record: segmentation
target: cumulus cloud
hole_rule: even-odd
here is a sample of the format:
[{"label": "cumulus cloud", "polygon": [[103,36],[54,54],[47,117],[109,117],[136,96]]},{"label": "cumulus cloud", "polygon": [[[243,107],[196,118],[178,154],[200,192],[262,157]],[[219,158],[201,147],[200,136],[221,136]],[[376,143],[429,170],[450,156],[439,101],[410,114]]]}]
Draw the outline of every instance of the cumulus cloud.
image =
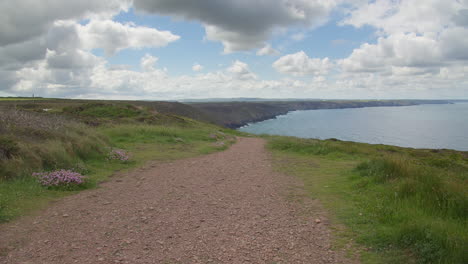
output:
[{"label": "cumulus cloud", "polygon": [[262,48],[257,51],[256,55],[260,56],[264,56],[268,55],[275,56],[280,55],[280,52],[272,47],[269,43]]},{"label": "cumulus cloud", "polygon": [[[393,76],[397,79],[404,78],[410,79],[418,75],[418,79],[428,81],[429,87],[434,85],[429,84],[431,77],[436,84],[442,69],[455,69],[461,65],[465,64],[468,59],[468,52],[465,48],[468,44],[468,30],[460,25],[464,23],[463,17],[468,6],[468,1],[418,0],[392,1],[377,0],[373,2],[361,4],[351,11],[343,23],[359,27],[366,25],[374,26],[378,31],[379,36],[375,44],[365,43],[353,51],[349,57],[338,61],[343,72],[358,73],[371,73],[382,79],[386,76]],[[407,80],[400,83],[408,83]],[[389,82],[395,84],[394,80]]]},{"label": "cumulus cloud", "polygon": [[383,37],[379,38],[376,44],[371,44],[365,43],[359,48],[355,49],[349,57],[341,61],[344,70],[348,71],[357,72],[361,71],[368,72],[384,71],[393,66],[406,67],[429,67],[438,66],[445,63],[441,58],[441,53],[437,41],[431,38],[423,36],[419,36],[414,34],[395,34],[385,38]]},{"label": "cumulus cloud", "polygon": [[333,65],[328,58],[321,59],[317,58],[311,58],[303,51],[301,51],[296,53],[283,56],[273,63],[273,68],[279,72],[285,74],[289,74],[295,76],[322,75],[327,73],[331,69]]},{"label": "cumulus cloud", "polygon": [[[176,34],[147,27],[113,21],[112,16],[132,5],[126,0],[97,1],[83,0],[58,1],[54,0],[34,1],[19,0],[0,2],[0,86],[2,95],[29,95],[33,93],[45,96],[87,98],[132,99],[164,99],[249,96],[258,97],[388,98],[431,98],[466,97],[468,82],[468,36],[467,21],[468,0],[453,1],[437,0],[367,1],[357,0],[347,1],[351,7],[341,24],[357,27],[370,26],[376,29],[376,42],[362,44],[343,59],[313,58],[301,51],[280,57],[272,65],[275,70],[290,77],[265,80],[244,62],[236,60],[228,67],[219,71],[176,76],[171,76],[163,66],[158,65],[158,58],[150,54],[142,56],[138,71],[133,66],[111,65],[106,58],[94,55],[92,50],[101,49],[110,56],[124,49],[138,49],[146,47],[162,47],[180,38]],[[301,39],[300,35],[291,34],[324,23],[329,14],[342,0],[331,1],[319,0],[276,0],[264,1],[228,0],[224,1],[210,0],[200,1],[178,0],[135,0],[135,11],[174,16],[180,19],[200,22],[204,26],[207,39],[222,42],[226,53],[257,48],[257,55],[280,55],[267,41],[273,36]],[[197,63],[191,66],[195,72],[202,70],[202,66]]]},{"label": "cumulus cloud", "polygon": [[156,29],[147,27],[137,26],[130,24],[123,24],[109,20],[94,20],[84,26],[78,26],[79,34],[82,39],[83,45],[85,49],[91,50],[95,48],[103,48],[105,52],[108,56],[112,55],[121,50],[130,48],[135,49],[146,47],[160,47],[168,45],[169,43],[180,39],[180,37],[168,31],[160,31]]},{"label": "cumulus cloud", "polygon": [[193,65],[192,68],[193,71],[196,72],[202,71],[204,67],[201,65],[197,63]]},{"label": "cumulus cloud", "polygon": [[287,0],[254,1],[246,0],[227,0],[223,1],[213,0],[198,1],[186,0],[135,0],[134,3],[137,11],[175,16],[184,19],[198,21],[205,25],[206,35],[207,39],[222,42],[226,53],[263,47],[274,30],[280,29],[284,29],[291,26],[298,26],[311,27],[325,22],[330,11],[337,5],[337,1],[333,0]]},{"label": "cumulus cloud", "polygon": [[158,58],[153,56],[149,54],[146,54],[141,58],[140,63],[141,69],[145,72],[151,72],[155,70],[155,67],[158,60]]},{"label": "cumulus cloud", "polygon": [[382,31],[383,34],[404,33],[409,33],[424,34],[428,32],[438,32],[454,24],[454,15],[459,13],[462,9],[468,8],[466,1],[429,0],[405,0],[399,1],[378,0],[371,2],[360,2],[350,11],[348,17],[341,23],[358,27],[366,25],[372,26]]},{"label": "cumulus cloud", "polygon": [[256,79],[257,77],[254,73],[250,71],[249,66],[245,63],[238,60],[237,60],[226,70],[229,72],[233,74],[236,78],[245,80],[252,79]]},{"label": "cumulus cloud", "polygon": [[40,36],[46,33],[51,25],[57,20],[65,20],[72,19],[77,20],[98,17],[110,17],[118,13],[122,10],[127,10],[130,5],[130,0],[108,0],[104,1],[84,0],[69,0],[65,1],[49,0],[36,1],[24,0],[16,0],[14,1],[0,1],[0,31],[3,35],[0,39],[0,46],[24,42]]},{"label": "cumulus cloud", "polygon": [[[21,93],[33,89],[44,91],[48,89],[48,93],[52,92],[63,91],[67,86],[71,95],[73,90],[78,88],[87,89],[86,85],[90,84],[89,76],[96,67],[106,63],[105,59],[92,54],[93,49],[102,49],[109,56],[123,49],[139,49],[145,47],[161,47],[181,38],[167,31],[162,31],[152,28],[137,26],[130,24],[123,24],[106,19],[91,20],[84,25],[72,20],[58,20],[50,24],[46,34],[20,43],[15,43],[0,47],[0,65],[2,89],[10,92]],[[151,58],[148,58],[147,67],[151,67]]]}]

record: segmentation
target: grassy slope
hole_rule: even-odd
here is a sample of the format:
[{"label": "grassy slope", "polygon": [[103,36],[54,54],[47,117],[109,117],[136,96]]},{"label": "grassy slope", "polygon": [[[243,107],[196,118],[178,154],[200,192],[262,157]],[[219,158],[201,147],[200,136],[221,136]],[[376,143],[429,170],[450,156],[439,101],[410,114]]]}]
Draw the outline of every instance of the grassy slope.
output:
[{"label": "grassy slope", "polygon": [[[174,115],[155,114],[153,110],[120,103],[107,104],[67,104],[63,102],[46,113],[33,111],[3,111],[0,120],[2,124],[0,128],[0,221],[8,221],[47,205],[49,201],[73,193],[69,191],[53,190],[43,188],[30,176],[32,172],[47,171],[58,169],[74,169],[89,177],[89,182],[85,188],[94,188],[100,182],[105,180],[116,171],[128,169],[143,165],[148,160],[167,160],[183,158],[222,150],[232,141],[230,136],[219,132],[233,133],[213,125]],[[130,151],[133,160],[128,163],[107,160],[107,155],[111,148],[120,148]],[[217,140],[225,142],[225,146],[216,146],[212,144]],[[90,123],[94,126],[88,126],[83,123]],[[39,106],[47,109],[51,106]],[[215,134],[217,139],[212,138]]]},{"label": "grassy slope", "polygon": [[273,152],[280,170],[299,176],[305,183],[306,188],[312,197],[320,199],[333,214],[335,225],[344,224],[348,227],[337,233],[341,240],[355,240],[366,249],[360,253],[365,263],[468,263],[466,248],[468,241],[467,213],[468,205],[468,190],[467,186],[468,166],[468,152],[416,150],[389,146],[354,143],[350,142],[307,140],[283,137],[269,137],[269,147]]}]

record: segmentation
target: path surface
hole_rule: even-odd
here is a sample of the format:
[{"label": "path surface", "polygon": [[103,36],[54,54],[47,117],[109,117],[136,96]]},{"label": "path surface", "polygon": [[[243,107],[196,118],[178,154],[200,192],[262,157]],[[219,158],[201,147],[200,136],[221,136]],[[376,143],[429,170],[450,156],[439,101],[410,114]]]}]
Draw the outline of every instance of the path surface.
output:
[{"label": "path surface", "polygon": [[[23,219],[7,225],[0,226],[0,263],[29,263],[33,264],[72,263],[270,263],[352,263],[330,248],[330,236],[325,215],[313,201],[298,203],[288,199],[299,188],[294,188],[297,184],[293,178],[273,171],[269,155],[264,149],[264,141],[260,139],[242,138],[227,151],[200,157],[165,163],[154,163],[125,175],[117,176],[97,189],[82,192],[59,201],[37,216]],[[320,218],[322,223],[316,223],[315,218]]]}]

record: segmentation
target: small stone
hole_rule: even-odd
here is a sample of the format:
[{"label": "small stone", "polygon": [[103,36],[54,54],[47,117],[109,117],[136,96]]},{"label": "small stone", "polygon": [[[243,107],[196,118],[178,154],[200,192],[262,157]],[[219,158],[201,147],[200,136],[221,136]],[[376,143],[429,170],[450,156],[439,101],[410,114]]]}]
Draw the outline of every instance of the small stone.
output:
[{"label": "small stone", "polygon": [[317,218],[316,220],[315,218],[315,223],[319,224],[320,222],[321,224],[321,220]]},{"label": "small stone", "polygon": [[68,214],[64,214],[61,216],[65,217],[69,217],[69,215]]},{"label": "small stone", "polygon": [[106,259],[102,257],[101,257],[97,259],[99,260],[97,261],[104,261]]}]

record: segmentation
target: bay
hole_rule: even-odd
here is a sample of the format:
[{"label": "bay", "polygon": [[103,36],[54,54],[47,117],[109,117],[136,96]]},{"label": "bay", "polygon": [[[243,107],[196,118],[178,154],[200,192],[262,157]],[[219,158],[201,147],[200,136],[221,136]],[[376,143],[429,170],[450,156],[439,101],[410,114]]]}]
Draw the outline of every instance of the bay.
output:
[{"label": "bay", "polygon": [[267,134],[291,136],[306,138],[317,138],[321,139],[334,138],[342,140],[378,144],[383,144],[416,148],[451,149],[468,151],[468,103],[457,103],[453,104],[434,104],[398,107],[376,107],[345,109],[329,109],[298,111],[294,111],[276,118],[251,124],[238,129],[242,131],[257,134]]}]

